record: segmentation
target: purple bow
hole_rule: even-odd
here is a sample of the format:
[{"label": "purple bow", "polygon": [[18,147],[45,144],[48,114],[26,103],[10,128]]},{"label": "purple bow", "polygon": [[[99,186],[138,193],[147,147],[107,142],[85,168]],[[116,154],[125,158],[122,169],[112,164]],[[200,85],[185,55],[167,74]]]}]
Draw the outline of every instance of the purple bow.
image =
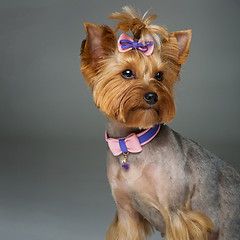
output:
[{"label": "purple bow", "polygon": [[154,44],[152,37],[149,41],[146,41],[144,45],[141,38],[139,41],[135,41],[128,35],[124,33],[120,35],[118,42],[118,48],[120,52],[124,52],[128,51],[132,49],[136,49],[142,52],[146,55],[148,56],[153,52]]}]

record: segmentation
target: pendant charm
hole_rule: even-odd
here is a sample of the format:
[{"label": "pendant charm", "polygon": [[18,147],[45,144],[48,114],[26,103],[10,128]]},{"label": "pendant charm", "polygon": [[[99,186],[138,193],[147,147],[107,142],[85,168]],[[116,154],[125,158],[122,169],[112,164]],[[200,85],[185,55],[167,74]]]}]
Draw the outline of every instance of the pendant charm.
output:
[{"label": "pendant charm", "polygon": [[122,168],[124,168],[127,172],[129,170],[130,166],[129,162],[127,161],[127,157],[129,153],[128,151],[127,153],[123,153],[124,157],[124,158],[121,164]]}]

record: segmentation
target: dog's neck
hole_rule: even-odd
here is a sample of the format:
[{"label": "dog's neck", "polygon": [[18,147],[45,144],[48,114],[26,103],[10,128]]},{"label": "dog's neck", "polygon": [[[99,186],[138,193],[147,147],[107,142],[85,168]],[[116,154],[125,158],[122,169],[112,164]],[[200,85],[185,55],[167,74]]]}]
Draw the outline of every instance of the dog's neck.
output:
[{"label": "dog's neck", "polygon": [[142,131],[142,129],[130,127],[128,127],[122,124],[110,119],[107,119],[106,130],[107,128],[108,137],[113,138],[122,138],[127,136],[132,133],[136,133],[136,134]]}]

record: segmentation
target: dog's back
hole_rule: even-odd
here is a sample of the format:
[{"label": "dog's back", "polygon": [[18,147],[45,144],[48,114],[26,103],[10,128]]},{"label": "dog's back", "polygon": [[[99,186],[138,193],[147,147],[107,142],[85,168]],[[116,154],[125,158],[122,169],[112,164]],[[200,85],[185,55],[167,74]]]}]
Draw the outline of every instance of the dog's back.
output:
[{"label": "dog's back", "polygon": [[214,224],[215,229],[219,236],[219,239],[232,239],[240,240],[240,177],[236,170],[235,170],[225,162],[207,150],[191,140],[183,138],[178,134],[168,128],[167,132],[171,132],[180,146],[183,154],[183,158],[186,158],[186,171],[189,176],[189,189],[192,189],[192,194],[190,202],[191,209],[194,211],[200,211],[208,216]]}]

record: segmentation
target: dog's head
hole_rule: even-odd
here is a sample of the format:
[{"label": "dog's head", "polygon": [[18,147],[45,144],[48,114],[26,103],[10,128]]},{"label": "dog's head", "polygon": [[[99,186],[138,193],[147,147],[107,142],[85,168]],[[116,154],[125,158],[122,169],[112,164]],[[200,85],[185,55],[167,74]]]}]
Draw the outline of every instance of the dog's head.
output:
[{"label": "dog's head", "polygon": [[[175,32],[168,34],[165,28],[155,25],[148,24],[157,16],[152,15],[145,19],[138,16],[131,8],[125,7],[123,13],[114,13],[109,17],[120,21],[114,31],[107,26],[100,26],[89,23],[85,23],[87,38],[83,41],[81,49],[81,71],[87,83],[91,88],[96,106],[109,118],[113,119],[130,127],[148,128],[158,123],[164,123],[172,121],[175,115],[174,92],[174,86],[179,77],[181,66],[186,60],[188,56],[191,38],[191,30]],[[120,28],[125,33],[131,30],[134,40],[133,42],[123,38],[121,43],[117,37],[117,32]],[[157,43],[155,47],[146,45],[150,42],[153,43],[153,37]],[[161,34],[161,40],[157,34]],[[137,46],[137,42],[143,44]],[[124,46],[126,43],[131,45]]]}]

